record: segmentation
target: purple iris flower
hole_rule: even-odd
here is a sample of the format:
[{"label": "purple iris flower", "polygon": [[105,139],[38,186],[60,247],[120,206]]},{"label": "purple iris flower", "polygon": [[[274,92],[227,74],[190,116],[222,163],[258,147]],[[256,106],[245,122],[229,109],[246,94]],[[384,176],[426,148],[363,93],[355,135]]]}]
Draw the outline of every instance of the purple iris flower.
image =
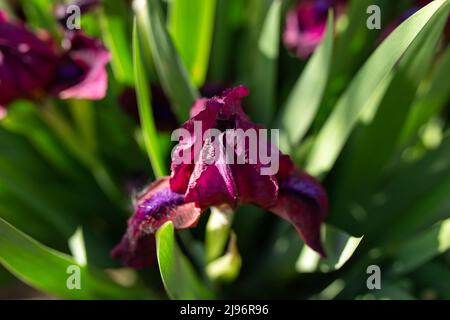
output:
[{"label": "purple iris flower", "polygon": [[296,6],[288,12],[286,18],[285,29],[283,35],[283,41],[286,47],[296,53],[299,58],[305,59],[312,53],[321,41],[325,33],[327,20],[328,10],[333,7],[336,15],[340,14],[345,6],[345,1],[341,0],[300,0]]},{"label": "purple iris flower", "polygon": [[[327,195],[320,183],[301,170],[295,167],[289,157],[284,155],[267,141],[261,141],[279,155],[279,170],[273,174],[261,174],[262,162],[248,162],[249,144],[237,145],[235,151],[245,154],[246,161],[242,163],[228,163],[219,157],[215,162],[206,161],[211,152],[208,137],[203,140],[196,153],[195,123],[202,123],[202,136],[209,129],[216,129],[219,133],[218,138],[225,144],[229,143],[227,133],[229,129],[258,130],[263,128],[251,122],[241,107],[241,100],[250,93],[242,86],[226,90],[222,95],[208,99],[203,98],[194,105],[191,114],[191,119],[182,125],[183,129],[192,134],[193,139],[188,139],[176,147],[173,153],[171,176],[159,180],[150,186],[136,202],[134,215],[129,219],[127,232],[112,254],[126,265],[134,267],[143,267],[150,263],[151,250],[141,248],[150,244],[148,239],[162,224],[169,220],[174,223],[175,228],[184,228],[195,226],[201,212],[211,206],[222,206],[235,208],[242,204],[252,204],[272,212],[293,224],[306,244],[323,256],[325,255],[320,239],[320,227],[326,216],[328,205]],[[176,160],[176,156],[189,151],[192,162],[180,163]],[[264,139],[259,135],[257,140]]]},{"label": "purple iris flower", "polygon": [[101,99],[105,96],[107,87],[107,73],[105,67],[110,58],[110,54],[100,42],[87,36],[80,32],[67,33],[63,41],[63,46],[59,48],[45,32],[31,33],[23,24],[10,22],[4,12],[0,12],[0,109],[5,110],[8,105],[15,100],[20,99],[39,100],[49,96],[56,96],[62,99],[78,98],[83,99]]},{"label": "purple iris flower", "polygon": [[110,53],[98,39],[94,39],[87,36],[80,32],[68,32],[64,41],[65,47],[65,51],[56,67],[56,72],[53,80],[54,82],[53,91],[60,99],[69,99],[71,98],[97,100],[102,99],[106,94],[108,79],[106,65],[110,59]]},{"label": "purple iris flower", "polygon": [[43,33],[39,37],[26,29],[22,24],[10,22],[4,12],[0,12],[0,108],[6,108],[9,103],[17,99],[37,99],[43,96],[48,87],[51,85],[56,67],[54,62],[58,60],[58,54],[55,46],[47,34]]}]

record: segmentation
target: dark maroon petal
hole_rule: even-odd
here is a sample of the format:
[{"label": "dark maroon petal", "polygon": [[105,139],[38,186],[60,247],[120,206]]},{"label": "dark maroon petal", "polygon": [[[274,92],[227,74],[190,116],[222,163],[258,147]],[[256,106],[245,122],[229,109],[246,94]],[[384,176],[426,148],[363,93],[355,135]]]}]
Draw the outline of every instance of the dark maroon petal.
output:
[{"label": "dark maroon petal", "polygon": [[342,0],[300,0],[297,5],[288,12],[286,17],[285,28],[283,34],[283,41],[286,48],[296,53],[299,58],[305,59],[312,53],[321,41],[325,33],[326,28],[328,9],[333,8],[336,16],[341,15],[345,8],[346,1]]},{"label": "dark maroon petal", "polygon": [[8,22],[8,17],[6,13],[7,12],[5,12],[1,10],[0,11],[0,23],[4,23]]},{"label": "dark maroon petal", "polygon": [[[198,163],[195,164],[194,169],[190,177],[188,188],[185,195],[187,201],[194,202],[202,208],[206,208],[210,206],[217,206],[226,203],[233,207],[237,205],[238,196],[237,189],[233,174],[231,167],[225,163],[225,151],[222,149],[214,163],[208,164],[206,158],[215,156],[213,149],[212,143],[209,139],[203,146]],[[218,146],[216,150],[220,148]]]},{"label": "dark maroon petal", "polygon": [[128,227],[126,233],[121,241],[112,252],[113,256],[122,260],[125,265],[136,267],[142,267],[147,265],[152,260],[147,256],[151,256],[151,237],[153,233],[167,221],[172,221],[176,229],[188,228],[195,225],[200,215],[201,211],[197,206],[192,203],[186,203],[183,195],[172,191],[169,186],[169,178],[165,177],[151,184],[135,201],[135,214],[128,221]]},{"label": "dark maroon petal", "polygon": [[107,49],[103,46],[99,40],[93,39],[79,32],[74,32],[67,35],[65,42],[68,46],[66,54],[61,58],[56,71],[56,75],[54,82],[53,91],[62,99],[72,99],[70,98],[97,100],[101,99],[105,96],[107,88],[107,76],[106,65],[110,59],[110,55]]},{"label": "dark maroon petal", "polygon": [[153,265],[156,260],[156,245],[155,238],[153,234],[149,234],[142,237],[138,239],[135,244],[131,246],[130,239],[126,234],[122,239],[121,242],[112,250],[111,254],[113,258],[121,261],[123,265],[129,267],[137,269],[142,269]]},{"label": "dark maroon petal", "polygon": [[[259,132],[260,126],[253,124],[243,110],[241,104],[241,99],[250,93],[243,85],[232,89],[225,90],[221,96],[217,96],[210,99],[200,99],[195,103],[191,112],[191,119],[181,127],[192,135],[185,141],[177,146],[173,154],[172,162],[171,187],[174,191],[185,194],[187,200],[197,203],[201,208],[226,204],[235,208],[238,204],[249,203],[265,208],[274,206],[276,202],[278,187],[275,175],[264,175],[260,173],[263,167],[259,159],[251,159],[248,141],[234,144],[236,136],[229,136],[227,129],[239,129],[243,133],[254,129],[256,134],[254,143],[266,144],[268,149],[272,149],[268,141],[260,141]],[[215,129],[222,134],[215,140],[209,140],[203,141],[204,135],[207,129]],[[174,160],[190,153],[190,163],[180,163]],[[234,163],[225,160],[227,156],[233,156]],[[227,147],[227,152],[231,150],[233,154],[225,155],[224,145]],[[195,123],[201,123],[201,129],[195,130]],[[237,162],[238,158],[246,160],[242,162]],[[198,143],[201,147],[195,148]],[[274,152],[279,152],[277,148]]]},{"label": "dark maroon petal", "polygon": [[325,253],[321,243],[320,232],[320,227],[326,216],[328,208],[328,199],[325,191],[318,181],[304,172],[297,172],[285,180],[280,182],[280,189],[277,204],[270,210],[284,219],[293,224],[306,244],[324,257]]},{"label": "dark maroon petal", "polygon": [[[255,163],[248,161],[251,157],[250,156],[249,146],[246,142],[244,150],[243,146],[238,146],[235,150],[236,157],[240,156],[244,153],[247,160],[245,163],[231,165],[239,192],[239,202],[243,204],[248,203],[264,208],[268,208],[274,206],[276,202],[278,191],[278,183],[275,175],[265,175],[261,174],[263,166],[260,161],[260,159]],[[236,121],[236,127],[243,130],[244,132],[248,130],[255,130],[256,134],[262,128],[242,118],[238,118]],[[262,137],[258,136],[256,142],[258,143],[266,144],[268,148],[272,148],[268,140],[261,141]],[[281,156],[281,153],[277,149],[272,152],[279,153],[275,156]]]}]

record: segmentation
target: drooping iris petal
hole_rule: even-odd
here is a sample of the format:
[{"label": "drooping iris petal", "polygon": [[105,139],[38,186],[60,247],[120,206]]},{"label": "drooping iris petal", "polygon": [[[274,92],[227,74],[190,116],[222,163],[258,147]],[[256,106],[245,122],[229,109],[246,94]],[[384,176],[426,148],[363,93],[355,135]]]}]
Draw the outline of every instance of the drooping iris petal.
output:
[{"label": "drooping iris petal", "polygon": [[125,265],[137,268],[141,268],[149,265],[152,261],[151,255],[153,243],[153,233],[167,221],[172,221],[175,228],[179,229],[191,227],[195,225],[200,215],[201,211],[194,203],[186,203],[183,195],[172,191],[169,186],[169,179],[165,177],[153,183],[136,199],[135,206],[135,214],[128,221],[128,229],[121,241],[112,252],[113,257],[121,260]]},{"label": "drooping iris petal", "polygon": [[46,34],[42,33],[40,38],[26,29],[23,25],[9,22],[5,13],[0,13],[0,106],[5,107],[14,100],[23,98],[34,99],[41,97],[53,79],[53,74],[55,69],[54,62],[58,60],[57,53],[53,44]]},{"label": "drooping iris petal", "polygon": [[280,187],[277,204],[270,210],[295,226],[301,237],[308,246],[323,256],[326,255],[321,243],[320,232],[320,227],[326,216],[328,208],[328,201],[326,193],[320,183],[306,173],[301,171],[297,171],[287,178],[280,181]]},{"label": "drooping iris petal", "polygon": [[68,33],[64,42],[67,47],[66,52],[57,65],[56,73],[53,90],[61,99],[68,99],[72,98],[83,99],[97,100],[101,99],[105,96],[107,88],[107,76],[106,65],[110,59],[110,54],[100,41],[89,37],[80,32]]}]

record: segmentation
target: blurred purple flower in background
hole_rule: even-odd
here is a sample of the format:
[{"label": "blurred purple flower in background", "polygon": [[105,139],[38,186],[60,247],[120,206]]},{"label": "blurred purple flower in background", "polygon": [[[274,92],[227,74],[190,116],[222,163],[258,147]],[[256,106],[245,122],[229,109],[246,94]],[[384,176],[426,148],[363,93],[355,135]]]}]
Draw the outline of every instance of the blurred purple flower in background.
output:
[{"label": "blurred purple flower in background", "polygon": [[102,99],[106,94],[108,80],[107,77],[106,65],[110,59],[110,55],[108,51],[98,39],[94,39],[87,36],[80,32],[68,32],[63,42],[65,51],[57,64],[54,82],[54,92],[62,99],[68,99],[72,98],[96,100]]},{"label": "blurred purple flower in background", "polygon": [[295,7],[290,10],[287,15],[283,38],[284,45],[290,50],[296,53],[298,57],[304,59],[314,52],[315,48],[319,45],[325,33],[328,13],[328,9],[333,9],[336,16],[340,15],[345,9],[346,0],[300,0]]},{"label": "blurred purple flower in background", "polygon": [[17,99],[36,99],[41,97],[53,81],[53,76],[55,72],[56,68],[55,62],[59,59],[56,48],[47,34],[43,33],[36,35],[27,30],[22,24],[10,22],[5,13],[0,11],[0,108],[5,108],[11,102]]},{"label": "blurred purple flower in background", "polygon": [[0,12],[0,105],[3,110],[13,101],[19,99],[40,100],[48,96],[54,96],[64,99],[76,98],[83,99],[101,99],[105,96],[107,87],[107,73],[105,67],[111,57],[109,53],[99,40],[93,39],[80,32],[67,32],[64,38],[62,47],[58,47],[46,32],[31,32],[21,23],[10,22],[5,13]]},{"label": "blurred purple flower in background", "polygon": [[[320,227],[326,216],[328,205],[327,195],[320,183],[310,176],[295,167],[289,157],[284,155],[267,141],[261,142],[268,145],[268,150],[274,150],[279,155],[279,171],[272,175],[262,175],[260,170],[263,165],[259,162],[253,164],[248,161],[249,144],[235,146],[235,151],[244,152],[246,161],[242,164],[236,163],[230,164],[220,157],[213,162],[205,160],[213,150],[209,146],[211,141],[207,138],[202,143],[199,154],[195,154],[196,134],[194,128],[194,120],[202,124],[201,132],[202,138],[208,129],[216,129],[221,132],[217,139],[221,139],[224,145],[228,143],[226,133],[228,129],[258,130],[263,128],[251,122],[241,107],[241,100],[250,93],[244,86],[226,90],[221,96],[208,99],[203,98],[194,105],[191,118],[181,126],[190,133],[192,138],[179,144],[173,152],[171,176],[163,178],[152,184],[135,203],[135,214],[129,219],[127,232],[112,254],[126,265],[134,267],[143,267],[150,262],[150,250],[141,250],[141,246],[148,245],[148,239],[164,222],[173,221],[175,228],[185,228],[194,226],[202,211],[212,206],[237,208],[240,204],[252,204],[272,212],[293,224],[306,244],[323,256],[325,255],[320,239]],[[174,158],[189,151],[190,162],[181,164]],[[258,134],[258,142],[262,139]]]}]

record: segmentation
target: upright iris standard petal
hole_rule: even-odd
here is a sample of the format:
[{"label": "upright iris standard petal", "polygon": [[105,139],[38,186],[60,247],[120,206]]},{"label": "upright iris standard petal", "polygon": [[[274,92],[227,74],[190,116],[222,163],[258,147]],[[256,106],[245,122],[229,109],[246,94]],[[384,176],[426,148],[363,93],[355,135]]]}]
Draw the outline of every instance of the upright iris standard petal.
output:
[{"label": "upright iris standard petal", "polygon": [[283,40],[285,47],[296,53],[299,58],[307,58],[315,49],[319,44],[324,36],[326,27],[328,10],[332,7],[335,11],[336,15],[339,15],[345,6],[345,0],[300,0],[296,6],[288,12],[286,17],[285,28],[283,35]]},{"label": "upright iris standard petal", "polygon": [[56,68],[53,91],[62,99],[67,99],[72,98],[96,100],[101,99],[106,95],[107,85],[107,76],[106,65],[110,59],[110,54],[100,41],[89,37],[80,32],[68,33],[64,42],[67,48],[65,53],[61,58]]},{"label": "upright iris standard petal", "polygon": [[303,171],[296,170],[288,177],[281,179],[280,184],[280,189],[277,204],[270,210],[284,219],[293,224],[306,244],[323,256],[326,255],[321,243],[320,232],[320,227],[325,219],[328,208],[328,202],[326,193],[320,183]]},{"label": "upright iris standard petal", "polygon": [[200,215],[201,211],[194,203],[186,203],[183,195],[172,191],[169,186],[169,179],[165,177],[151,184],[135,201],[135,214],[128,221],[128,228],[126,233],[119,244],[113,249],[112,253],[113,257],[121,260],[124,265],[136,268],[141,268],[150,265],[153,259],[151,252],[154,251],[154,232],[167,221],[172,221],[176,229],[187,228],[195,225]]},{"label": "upright iris standard petal", "polygon": [[[249,143],[268,143],[260,141],[261,137],[255,135],[255,140],[243,145],[237,144],[234,148],[233,158],[239,157],[246,159],[245,163],[228,163],[223,148],[234,142],[229,139],[228,129],[247,131],[252,129],[256,134],[261,127],[251,123],[241,106],[241,99],[250,93],[242,86],[225,91],[222,96],[198,101],[191,112],[192,118],[181,127],[191,134],[186,141],[181,142],[173,153],[174,157],[181,158],[184,153],[188,152],[190,156],[188,163],[173,160],[172,164],[171,187],[174,191],[185,194],[186,199],[195,202],[202,208],[226,204],[233,207],[245,203],[251,203],[266,208],[275,205],[278,188],[274,175],[262,175],[260,169],[263,167],[258,158],[255,163],[249,163]],[[221,133],[218,137],[204,139],[206,131],[212,129]]]},{"label": "upright iris standard petal", "polygon": [[22,25],[9,22],[6,14],[2,12],[0,16],[0,106],[5,107],[14,100],[23,98],[30,99],[35,99],[41,97],[53,79],[55,67],[54,63],[58,60],[58,56],[55,47],[46,34],[42,33],[42,37],[39,37],[29,31]]}]

